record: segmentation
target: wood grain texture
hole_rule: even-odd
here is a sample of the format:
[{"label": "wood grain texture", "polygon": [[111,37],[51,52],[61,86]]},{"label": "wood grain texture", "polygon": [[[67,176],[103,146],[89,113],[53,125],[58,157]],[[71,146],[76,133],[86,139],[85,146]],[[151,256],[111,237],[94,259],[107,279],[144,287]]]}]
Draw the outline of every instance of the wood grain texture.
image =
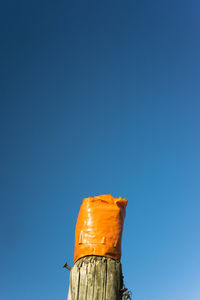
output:
[{"label": "wood grain texture", "polygon": [[78,260],[75,264],[71,270],[70,275],[70,282],[67,300],[120,300],[122,299],[120,291],[122,287],[122,274],[121,263],[113,259],[99,256],[87,256]]}]

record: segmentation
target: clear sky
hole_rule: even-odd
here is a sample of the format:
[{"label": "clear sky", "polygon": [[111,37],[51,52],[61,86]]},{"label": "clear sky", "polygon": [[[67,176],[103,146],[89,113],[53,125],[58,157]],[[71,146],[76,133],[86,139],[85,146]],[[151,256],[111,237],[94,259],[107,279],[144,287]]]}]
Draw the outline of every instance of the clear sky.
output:
[{"label": "clear sky", "polygon": [[0,243],[1,279],[0,297],[4,300],[45,300],[66,299],[68,287],[69,272],[61,267],[66,261],[73,266],[73,255],[75,224],[81,202],[84,197],[110,193],[116,197],[121,196],[129,200],[123,235],[122,261],[126,286],[133,291],[134,300],[200,300],[200,100],[200,5],[198,0],[186,0],[76,1],[52,0],[40,1],[1,0],[0,19],[0,56],[1,66],[0,70],[1,178]]}]

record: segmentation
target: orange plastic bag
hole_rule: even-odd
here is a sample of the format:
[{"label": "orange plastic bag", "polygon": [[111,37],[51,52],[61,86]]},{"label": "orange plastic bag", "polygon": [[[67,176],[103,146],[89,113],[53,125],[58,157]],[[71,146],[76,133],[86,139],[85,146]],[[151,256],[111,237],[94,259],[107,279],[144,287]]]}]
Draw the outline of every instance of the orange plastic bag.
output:
[{"label": "orange plastic bag", "polygon": [[87,255],[96,255],[109,257],[120,261],[121,255],[121,243],[123,227],[126,212],[126,208],[128,201],[124,199],[120,198],[114,198],[110,195],[100,195],[102,196],[90,197],[84,199],[80,209],[77,221],[75,235],[75,242],[74,261],[75,263],[78,259]]}]

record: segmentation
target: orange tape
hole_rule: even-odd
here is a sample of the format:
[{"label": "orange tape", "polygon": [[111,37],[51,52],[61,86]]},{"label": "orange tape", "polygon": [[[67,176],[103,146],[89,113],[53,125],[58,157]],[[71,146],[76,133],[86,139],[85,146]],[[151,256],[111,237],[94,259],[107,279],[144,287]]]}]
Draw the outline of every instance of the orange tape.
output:
[{"label": "orange tape", "polygon": [[110,195],[100,195],[102,196],[90,197],[84,199],[80,209],[77,221],[75,235],[75,242],[74,261],[75,263],[78,259],[87,255],[97,255],[109,257],[120,261],[121,255],[121,243],[123,227],[126,212],[126,208],[128,201],[120,197],[118,198],[114,198]]}]

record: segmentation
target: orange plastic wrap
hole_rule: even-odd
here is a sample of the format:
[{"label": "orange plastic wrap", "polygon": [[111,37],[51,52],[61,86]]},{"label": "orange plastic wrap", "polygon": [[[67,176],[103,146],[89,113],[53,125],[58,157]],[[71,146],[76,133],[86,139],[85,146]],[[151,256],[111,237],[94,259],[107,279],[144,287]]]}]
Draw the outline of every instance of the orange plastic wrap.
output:
[{"label": "orange plastic wrap", "polygon": [[102,196],[90,197],[84,199],[80,209],[77,221],[75,235],[75,242],[74,261],[75,263],[78,259],[87,255],[96,255],[109,257],[120,261],[121,255],[121,243],[123,227],[126,212],[126,208],[128,201],[124,199],[120,198],[114,198],[110,195],[100,195]]}]

